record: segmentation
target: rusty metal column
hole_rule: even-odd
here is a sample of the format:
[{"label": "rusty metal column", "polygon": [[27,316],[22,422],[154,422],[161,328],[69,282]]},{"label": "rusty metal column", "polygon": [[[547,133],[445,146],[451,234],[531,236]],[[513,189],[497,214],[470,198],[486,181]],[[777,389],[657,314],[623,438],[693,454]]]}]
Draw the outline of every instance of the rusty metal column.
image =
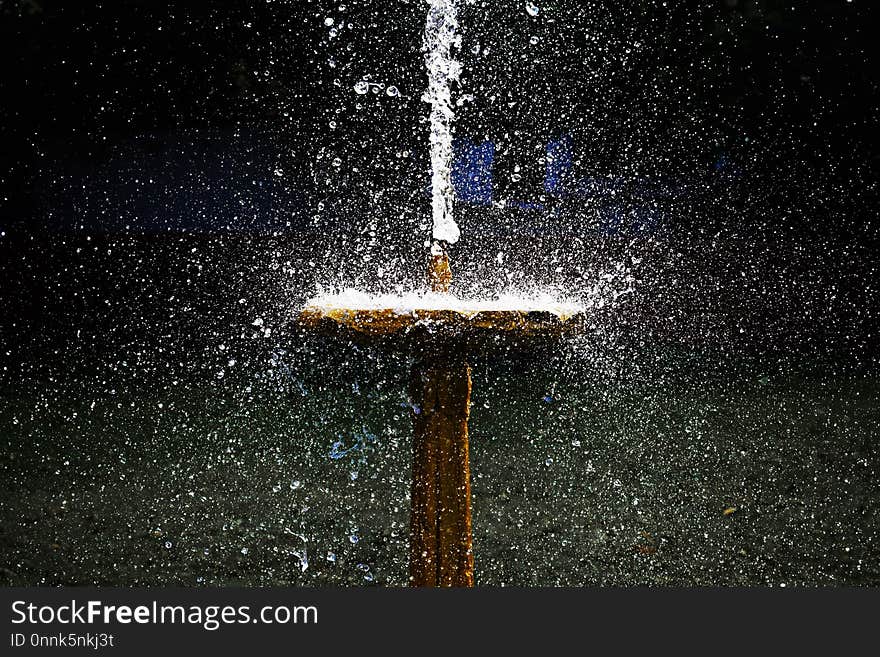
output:
[{"label": "rusty metal column", "polygon": [[413,401],[420,405],[414,412],[413,472],[411,497],[410,584],[416,586],[470,587],[474,585],[468,435],[468,420],[471,386],[471,367],[464,361],[438,359],[432,362],[416,365],[413,370],[411,393]]}]

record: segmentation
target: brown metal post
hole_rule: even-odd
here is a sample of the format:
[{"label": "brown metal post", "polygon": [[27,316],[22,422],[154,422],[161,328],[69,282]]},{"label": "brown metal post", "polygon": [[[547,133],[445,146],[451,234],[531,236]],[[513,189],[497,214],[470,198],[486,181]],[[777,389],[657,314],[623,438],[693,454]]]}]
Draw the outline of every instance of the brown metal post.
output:
[{"label": "brown metal post", "polygon": [[444,249],[441,253],[430,255],[429,272],[429,281],[432,292],[448,293],[451,285],[452,275],[449,258]]},{"label": "brown metal post", "polygon": [[469,587],[474,586],[468,436],[468,421],[471,385],[471,370],[466,362],[431,363],[414,367],[411,393],[416,404],[422,404],[414,410],[413,472],[411,498],[410,581],[413,586]]}]

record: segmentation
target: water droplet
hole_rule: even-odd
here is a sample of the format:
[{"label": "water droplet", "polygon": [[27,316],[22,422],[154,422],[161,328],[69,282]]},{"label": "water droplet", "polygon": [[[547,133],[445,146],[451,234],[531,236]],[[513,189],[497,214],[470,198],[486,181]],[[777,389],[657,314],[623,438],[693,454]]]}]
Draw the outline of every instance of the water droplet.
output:
[{"label": "water droplet", "polygon": [[399,91],[396,86],[392,85],[390,85],[386,90],[386,94],[390,97],[396,97],[400,95]]},{"label": "water droplet", "polygon": [[375,579],[370,571],[370,566],[364,563],[360,563],[355,567],[359,570],[365,574],[363,576],[365,581],[371,582]]},{"label": "water droplet", "polygon": [[536,17],[540,12],[540,8],[536,5],[528,1],[525,6],[526,12],[531,16]]},{"label": "water droplet", "polygon": [[331,17],[326,17],[324,21],[324,25],[328,27],[332,26],[334,23],[334,19]]}]

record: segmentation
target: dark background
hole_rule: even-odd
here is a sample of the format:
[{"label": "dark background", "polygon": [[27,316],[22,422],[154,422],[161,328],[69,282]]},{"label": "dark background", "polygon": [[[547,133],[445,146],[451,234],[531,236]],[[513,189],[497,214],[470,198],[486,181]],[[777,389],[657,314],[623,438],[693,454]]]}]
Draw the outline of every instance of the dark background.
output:
[{"label": "dark background", "polygon": [[[594,62],[574,37],[566,43],[568,53],[549,46],[531,62],[510,68],[492,63],[464,73],[484,86],[482,94],[504,93],[531,103],[518,117],[496,102],[465,118],[468,133],[493,135],[509,129],[504,121],[545,133],[591,130],[600,134],[599,147],[581,155],[583,171],[608,172],[625,157],[621,145],[637,131],[644,143],[668,140],[686,114],[702,125],[689,136],[700,143],[689,149],[690,174],[713,164],[720,149],[736,162],[775,181],[761,190],[771,197],[786,193],[810,194],[822,210],[834,212],[856,195],[864,208],[876,199],[877,155],[870,138],[878,120],[877,83],[870,29],[876,14],[871,3],[819,0],[795,4],[766,0],[721,0],[710,2],[584,4],[590,7],[557,8],[557,24],[539,24],[521,34],[576,34],[567,20],[581,19],[580,39],[595,25],[596,51],[615,54],[619,43],[638,41],[648,56],[615,63],[590,89],[583,80]],[[138,135],[212,128],[266,130],[291,149],[313,154],[327,130],[315,123],[335,107],[327,72],[324,15],[333,15],[333,3],[253,2],[158,3],[130,0],[117,2],[5,1],[0,8],[4,66],[2,177],[4,222],[23,222],[28,230],[39,230],[43,172],[60,162],[97,163],[116,145]],[[365,30],[358,55],[421,83],[420,35],[422,12],[402,3],[352,3],[347,16],[366,28],[379,16],[390,36],[384,40]],[[521,13],[499,2],[495,8],[462,9],[463,30],[500,41],[510,36]],[[847,221],[836,215],[821,226],[831,231]],[[307,167],[309,157],[278,156]],[[410,126],[416,147],[422,141],[418,127]],[[624,109],[646,115],[620,119]],[[607,110],[595,110],[597,95]]]}]

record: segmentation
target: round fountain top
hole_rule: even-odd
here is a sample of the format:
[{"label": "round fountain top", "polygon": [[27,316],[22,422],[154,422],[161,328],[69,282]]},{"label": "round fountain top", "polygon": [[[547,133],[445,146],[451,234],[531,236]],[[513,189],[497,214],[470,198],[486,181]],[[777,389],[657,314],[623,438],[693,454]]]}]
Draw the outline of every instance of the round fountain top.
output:
[{"label": "round fountain top", "polygon": [[309,301],[299,314],[299,324],[307,328],[320,330],[344,328],[364,335],[387,336],[421,330],[428,333],[439,333],[449,336],[482,333],[537,335],[559,335],[576,332],[581,325],[585,310],[583,306],[574,303],[558,301],[547,296],[521,296],[507,295],[494,299],[467,299],[439,293],[409,293],[401,295],[369,294],[352,290],[347,290],[340,293],[320,296]]}]

